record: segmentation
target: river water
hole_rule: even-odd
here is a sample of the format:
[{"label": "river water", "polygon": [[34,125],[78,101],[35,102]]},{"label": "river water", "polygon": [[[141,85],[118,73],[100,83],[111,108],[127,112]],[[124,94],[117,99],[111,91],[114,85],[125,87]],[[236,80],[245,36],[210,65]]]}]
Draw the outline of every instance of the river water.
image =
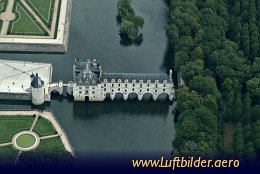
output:
[{"label": "river water", "polygon": [[[0,59],[42,62],[52,63],[54,68],[53,81],[62,80],[65,82],[72,80],[72,67],[75,58],[79,57],[84,60],[88,58],[95,58],[100,60],[103,67],[103,72],[138,72],[142,73],[153,72],[166,72],[167,68],[165,66],[168,54],[168,42],[164,27],[166,26],[168,14],[168,7],[164,0],[134,0],[133,6],[137,14],[143,16],[145,20],[145,25],[142,31],[143,35],[143,42],[139,45],[126,46],[120,45],[120,37],[118,33],[119,30],[116,19],[117,11],[116,6],[117,0],[74,0],[73,5],[71,28],[70,33],[69,48],[67,54],[38,54],[16,53],[0,53]],[[77,155],[82,154],[100,153],[104,154],[115,153],[124,154],[133,153],[155,153],[170,154],[172,147],[172,141],[174,137],[174,131],[173,114],[174,108],[172,102],[166,101],[157,102],[149,101],[140,102],[136,100],[128,101],[107,101],[99,103],[90,102],[74,103],[71,97],[64,98],[55,94],[52,101],[39,109],[47,109],[52,110],[67,133]],[[37,108],[29,102],[8,101],[0,100],[0,109],[33,109]]]}]

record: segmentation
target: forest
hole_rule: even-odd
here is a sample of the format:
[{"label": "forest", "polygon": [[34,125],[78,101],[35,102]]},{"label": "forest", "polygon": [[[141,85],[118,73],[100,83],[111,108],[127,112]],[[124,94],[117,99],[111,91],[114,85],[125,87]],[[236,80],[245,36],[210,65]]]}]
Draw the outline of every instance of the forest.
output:
[{"label": "forest", "polygon": [[[169,0],[170,12],[168,25],[166,29],[171,48],[174,70],[180,74],[185,82],[185,86],[180,88],[177,95],[177,104],[178,116],[176,126],[176,137],[173,143],[175,148],[175,153],[184,156],[191,156],[218,157],[226,154],[238,158],[247,158],[255,161],[259,161],[260,153],[260,56],[259,41],[260,19],[260,1],[256,0]],[[231,140],[231,148],[225,147],[225,143],[227,134],[232,134],[227,140]],[[233,125],[233,131],[227,131],[226,125]]]}]

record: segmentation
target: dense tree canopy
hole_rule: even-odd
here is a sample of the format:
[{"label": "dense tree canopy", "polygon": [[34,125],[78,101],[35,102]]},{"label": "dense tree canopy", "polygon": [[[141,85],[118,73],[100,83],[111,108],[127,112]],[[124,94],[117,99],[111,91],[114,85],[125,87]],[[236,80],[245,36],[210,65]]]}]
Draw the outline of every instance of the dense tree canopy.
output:
[{"label": "dense tree canopy", "polygon": [[134,10],[131,6],[132,0],[119,0],[117,5],[118,9],[118,16],[120,19],[120,33],[125,34],[132,40],[133,40],[137,39],[139,35],[139,31],[144,25],[144,19],[140,16],[135,14]]},{"label": "dense tree canopy", "polygon": [[[211,156],[221,152],[223,149],[223,124],[230,121],[238,123],[234,135],[234,152],[236,156],[243,157],[253,160],[256,158],[260,148],[260,133],[256,133],[259,127],[260,113],[260,48],[259,44],[260,18],[260,1],[254,0],[223,1],[217,0],[170,0],[170,8],[169,23],[166,29],[170,41],[172,54],[174,61],[173,68],[181,74],[185,82],[186,86],[180,89],[177,96],[177,108],[180,113],[176,128],[177,136],[174,144],[180,154],[186,155],[203,153]],[[202,117],[205,122],[198,124]],[[209,122],[214,121],[214,126]],[[208,135],[212,135],[211,139]]]}]

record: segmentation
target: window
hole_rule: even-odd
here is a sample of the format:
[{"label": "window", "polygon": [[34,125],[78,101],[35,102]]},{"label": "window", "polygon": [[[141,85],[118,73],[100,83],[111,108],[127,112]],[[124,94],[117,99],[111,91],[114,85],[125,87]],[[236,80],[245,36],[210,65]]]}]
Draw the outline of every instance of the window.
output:
[{"label": "window", "polygon": [[82,87],[79,87],[79,89],[82,89]]},{"label": "window", "polygon": [[114,84],[112,84],[112,87],[114,87]]},{"label": "window", "polygon": [[125,87],[127,87],[127,84],[125,84]]},{"label": "window", "polygon": [[156,89],[158,87],[157,83],[156,85]]},{"label": "window", "polygon": [[106,84],[104,84],[104,87],[106,87]]},{"label": "window", "polygon": [[89,92],[88,90],[85,91],[87,95]]},{"label": "window", "polygon": [[95,90],[95,87],[92,87],[93,90]]},{"label": "window", "polygon": [[79,94],[82,94],[82,91],[79,91]]},{"label": "window", "polygon": [[134,91],[134,88],[131,90]]},{"label": "window", "polygon": [[113,88],[112,90],[112,94],[114,92]]},{"label": "window", "polygon": [[148,83],[147,87],[151,86],[149,85]]},{"label": "window", "polygon": [[133,84],[133,87],[135,87],[135,84]]},{"label": "window", "polygon": [[120,91],[120,88],[118,88],[118,91]]},{"label": "window", "polygon": [[165,89],[162,90],[165,92]]},{"label": "window", "polygon": [[104,88],[104,91],[106,91],[106,88]]},{"label": "window", "polygon": [[149,89],[146,90],[149,91]]},{"label": "window", "polygon": [[120,84],[117,85],[120,87]]},{"label": "window", "polygon": [[165,83],[164,86],[165,87],[166,87]]},{"label": "window", "polygon": [[95,91],[92,91],[92,94],[95,94]]},{"label": "window", "polygon": [[155,90],[155,93],[157,93],[157,90]]},{"label": "window", "polygon": [[142,84],[140,84],[140,87],[142,87]]}]

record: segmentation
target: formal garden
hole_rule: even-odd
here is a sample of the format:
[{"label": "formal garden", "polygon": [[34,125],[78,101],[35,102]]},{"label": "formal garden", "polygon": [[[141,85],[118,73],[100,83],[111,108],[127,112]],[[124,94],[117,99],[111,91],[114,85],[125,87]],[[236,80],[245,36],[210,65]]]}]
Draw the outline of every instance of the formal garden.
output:
[{"label": "formal garden", "polygon": [[0,21],[1,35],[15,35],[20,36],[18,35],[33,36],[40,36],[51,37],[55,36],[59,15],[61,0],[27,0],[23,1],[19,0],[11,1],[13,0],[0,0]]},{"label": "formal garden", "polygon": [[47,158],[49,162],[52,159],[62,157],[70,158],[71,154],[66,150],[60,136],[50,121],[40,115],[24,116],[16,115],[18,116],[9,116],[1,115],[0,118],[0,163],[9,164],[19,163],[31,158],[35,160],[43,160]]}]

